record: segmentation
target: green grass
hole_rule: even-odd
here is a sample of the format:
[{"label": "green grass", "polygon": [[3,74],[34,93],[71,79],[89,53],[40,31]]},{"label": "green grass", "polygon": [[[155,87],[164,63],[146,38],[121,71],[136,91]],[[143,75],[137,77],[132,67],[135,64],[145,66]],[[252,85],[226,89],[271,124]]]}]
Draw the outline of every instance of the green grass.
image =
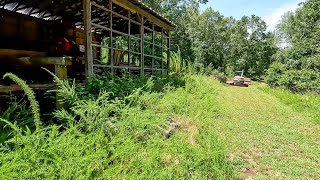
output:
[{"label": "green grass", "polygon": [[[256,179],[320,179],[320,125],[315,122],[314,116],[310,116],[308,112],[319,113],[312,110],[318,108],[317,103],[308,104],[311,106],[305,108],[306,112],[302,111],[303,102],[296,99],[305,99],[303,97],[282,91],[269,89],[259,85],[255,85],[248,88],[242,88],[217,85],[216,88],[220,92],[217,97],[219,110],[221,115],[216,122],[216,131],[229,149],[229,158],[233,163],[236,170],[240,177],[244,178],[253,177]],[[308,96],[311,98],[317,99],[319,97]]]},{"label": "green grass", "polygon": [[[224,85],[211,78],[200,75],[186,75],[179,80],[181,87],[166,85],[158,79],[152,80],[133,80],[130,84],[140,83],[142,87],[135,86],[122,89],[116,89],[107,82],[94,81],[102,86],[104,91],[99,94],[83,97],[85,93],[90,93],[86,88],[77,95],[72,91],[73,87],[61,86],[60,95],[65,96],[70,108],[55,114],[61,125],[49,125],[33,132],[25,128],[13,132],[14,137],[5,143],[0,145],[0,179],[7,179],[251,179],[320,179],[320,126],[317,120],[318,97],[310,95],[295,95],[285,91],[273,89],[257,84],[247,88],[242,88]],[[165,133],[169,122],[179,125],[169,135]],[[117,82],[125,85],[126,79],[114,79],[112,83]],[[110,95],[107,91],[115,91],[119,98]],[[90,90],[96,91],[96,85],[90,84]]]},{"label": "green grass", "polygon": [[270,87],[260,85],[259,88],[261,90],[276,97],[282,102],[287,105],[292,107],[295,110],[302,113],[305,113],[305,115],[311,117],[315,122],[320,124],[320,96],[309,93],[301,94],[294,94],[287,90],[270,88]]}]

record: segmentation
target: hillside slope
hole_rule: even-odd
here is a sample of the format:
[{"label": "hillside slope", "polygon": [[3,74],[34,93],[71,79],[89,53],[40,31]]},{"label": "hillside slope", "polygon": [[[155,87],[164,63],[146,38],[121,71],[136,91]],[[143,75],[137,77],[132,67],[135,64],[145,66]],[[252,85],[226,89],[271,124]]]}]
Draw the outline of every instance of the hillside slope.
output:
[{"label": "hillside slope", "polygon": [[320,126],[306,114],[295,111],[292,107],[285,104],[271,94],[266,93],[256,86],[245,88],[219,86],[219,94],[217,97],[221,114],[217,119],[216,124],[216,130],[229,149],[228,159],[232,160],[238,172],[243,178],[266,179],[264,178],[287,179],[320,179]]}]

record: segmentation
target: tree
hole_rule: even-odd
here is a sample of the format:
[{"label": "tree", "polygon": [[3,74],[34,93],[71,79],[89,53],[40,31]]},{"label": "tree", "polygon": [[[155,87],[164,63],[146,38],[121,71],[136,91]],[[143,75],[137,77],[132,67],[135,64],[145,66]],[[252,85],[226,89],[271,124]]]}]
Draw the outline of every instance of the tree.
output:
[{"label": "tree", "polygon": [[271,33],[267,33],[266,24],[260,17],[254,16],[249,17],[245,16],[240,20],[236,20],[231,17],[225,17],[218,12],[210,8],[201,13],[199,9],[200,3],[206,3],[207,0],[198,1],[196,0],[146,0],[144,1],[173,21],[177,26],[172,35],[172,43],[174,46],[174,50],[180,47],[183,58],[192,60],[205,66],[211,65],[215,68],[225,73],[231,74],[236,70],[245,70],[246,74],[254,79],[261,79],[272,62],[271,58],[276,51],[276,47],[274,41],[274,35]]},{"label": "tree", "polygon": [[[300,8],[294,12],[290,12],[283,16],[281,23],[277,27],[277,33],[281,43],[284,41],[288,45],[286,49],[278,52],[276,65],[274,65],[269,69],[267,79],[272,84],[283,86],[292,90],[302,92],[309,91],[320,92],[320,71],[318,71],[320,58],[320,15],[319,11],[320,7],[320,0],[308,0],[300,4]],[[286,68],[279,72],[276,67],[280,67],[279,64],[281,64]],[[292,83],[285,83],[290,82]]]}]

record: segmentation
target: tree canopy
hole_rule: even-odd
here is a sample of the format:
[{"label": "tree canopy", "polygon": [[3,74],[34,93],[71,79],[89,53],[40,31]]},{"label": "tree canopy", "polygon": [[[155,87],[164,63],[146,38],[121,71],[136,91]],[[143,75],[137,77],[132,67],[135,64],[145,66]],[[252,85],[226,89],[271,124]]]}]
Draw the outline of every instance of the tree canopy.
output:
[{"label": "tree canopy", "polygon": [[269,84],[273,86],[281,86],[297,92],[305,92],[310,91],[318,93],[320,92],[320,15],[319,11],[320,7],[320,0],[309,0],[300,4],[300,8],[294,12],[290,12],[284,15],[281,22],[277,27],[278,31],[278,39],[280,39],[284,49],[276,53],[276,61],[270,68],[266,79]]},{"label": "tree canopy", "polygon": [[177,26],[172,35],[173,50],[175,51],[180,47],[183,58],[194,61],[199,65],[207,66],[211,65],[215,68],[228,75],[233,75],[234,71],[245,70],[245,75],[250,77],[255,80],[264,80],[273,86],[281,86],[296,91],[313,91],[320,92],[319,72],[320,66],[319,60],[320,56],[320,0],[308,0],[300,4],[298,9],[294,12],[288,12],[284,15],[275,32],[268,32],[266,23],[259,17],[254,15],[250,16],[245,16],[238,20],[231,17],[226,17],[211,8],[201,11],[199,7],[201,3],[207,3],[207,0],[198,1],[194,0],[145,0],[144,2],[163,14],[174,22]]},{"label": "tree canopy", "polygon": [[225,17],[210,7],[202,13],[199,9],[199,4],[208,2],[205,0],[201,1],[191,0],[167,0],[163,1],[157,0],[146,0],[145,2],[153,8],[159,11],[174,22],[177,26],[172,36],[173,38],[174,50],[180,48],[184,59],[188,59],[197,62],[197,64],[207,66],[211,64],[213,67],[227,74],[231,75],[236,71],[244,69],[247,75],[255,79],[261,79],[271,63],[271,58],[277,49],[274,42],[274,35],[267,32],[266,24],[259,16],[245,16],[241,19],[237,20],[231,17]]}]

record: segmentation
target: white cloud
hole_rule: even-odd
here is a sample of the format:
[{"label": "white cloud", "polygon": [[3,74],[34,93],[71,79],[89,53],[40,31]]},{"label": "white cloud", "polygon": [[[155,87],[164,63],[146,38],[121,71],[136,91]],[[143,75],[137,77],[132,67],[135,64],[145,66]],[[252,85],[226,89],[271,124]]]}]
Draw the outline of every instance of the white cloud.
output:
[{"label": "white cloud", "polygon": [[284,5],[281,7],[274,9],[270,9],[271,13],[263,18],[266,23],[268,26],[268,30],[272,31],[273,30],[275,29],[276,25],[280,22],[282,15],[289,11],[294,11],[299,7],[298,5],[299,3],[305,1],[303,0],[297,0],[293,1]]}]

